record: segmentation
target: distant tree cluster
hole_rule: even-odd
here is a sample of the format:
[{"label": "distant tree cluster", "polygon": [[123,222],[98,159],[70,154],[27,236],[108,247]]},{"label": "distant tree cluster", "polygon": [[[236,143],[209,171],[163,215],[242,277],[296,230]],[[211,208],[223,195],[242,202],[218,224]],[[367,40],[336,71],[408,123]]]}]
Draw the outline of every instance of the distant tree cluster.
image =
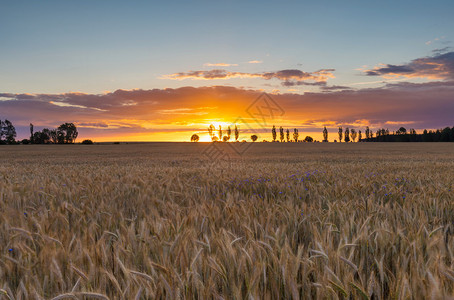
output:
[{"label": "distant tree cluster", "polygon": [[45,128],[41,131],[34,132],[34,128],[33,124],[30,124],[30,143],[35,144],[68,144],[75,143],[78,133],[76,126],[72,123],[65,123],[54,129]]},{"label": "distant tree cluster", "polygon": [[275,125],[274,124],[271,130],[272,136],[272,141],[275,142],[298,142],[299,140],[299,133],[297,128],[294,128],[293,133],[293,139],[290,138],[290,130],[288,129],[285,130],[282,126],[280,126],[279,131],[279,140],[277,140],[277,133]]},{"label": "distant tree cluster", "polygon": [[454,142],[454,127],[445,127],[444,129],[430,130],[425,129],[422,134],[417,134],[416,130],[412,129],[408,131],[403,127],[391,134],[388,129],[383,128],[376,131],[376,137],[370,136],[360,141],[367,142]]},{"label": "distant tree cluster", "polygon": [[[220,141],[227,142],[231,140],[232,130],[230,126],[229,125],[225,131],[224,132],[221,125],[219,125],[218,134],[216,137],[216,129],[215,127],[212,123],[208,128],[208,132],[210,137],[213,142]],[[235,125],[234,130],[234,137],[235,141],[238,141],[239,137],[239,130],[237,126],[238,125]],[[192,139],[191,137],[191,141],[195,141]]]},{"label": "distant tree cluster", "polygon": [[15,128],[9,120],[5,120],[5,121],[0,120],[0,144],[15,144],[16,132]]},{"label": "distant tree cluster", "polygon": [[[443,129],[431,130],[424,130],[422,134],[417,134],[416,130],[412,128],[408,130],[402,126],[396,131],[391,133],[389,129],[381,128],[374,133],[368,126],[365,127],[363,139],[363,132],[354,128],[345,128],[339,127],[338,132],[339,142],[343,142],[347,143],[352,142],[454,142],[454,128],[447,127]],[[297,128],[293,128],[293,139],[291,139],[290,130],[280,126],[278,131],[274,124],[271,130],[272,142],[318,142],[308,135],[302,140],[299,139],[299,132]],[[217,131],[213,125],[209,125],[208,132],[212,141],[219,141],[228,142],[231,138],[231,126],[223,131],[221,125]],[[328,142],[328,131],[325,126],[322,131],[323,137],[323,142]],[[234,131],[235,141],[238,141],[239,135],[239,128],[235,125]],[[200,139],[196,133],[191,138],[191,142],[196,142]],[[251,139],[254,143],[259,138],[255,135],[251,135]]]},{"label": "distant tree cluster", "polygon": [[30,124],[30,139],[24,139],[21,141],[16,141],[16,130],[12,123],[8,120],[4,121],[0,120],[0,144],[45,144],[68,144],[75,143],[78,133],[76,126],[72,123],[65,123],[61,125],[55,129],[51,129],[45,128],[41,131],[34,132],[34,128],[33,124]]}]

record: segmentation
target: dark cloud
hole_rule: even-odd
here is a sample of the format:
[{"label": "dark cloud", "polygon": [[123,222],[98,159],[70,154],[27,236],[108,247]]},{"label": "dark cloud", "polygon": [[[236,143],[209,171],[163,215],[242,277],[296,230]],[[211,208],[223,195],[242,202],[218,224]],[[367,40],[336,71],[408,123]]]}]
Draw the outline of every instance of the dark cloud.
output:
[{"label": "dark cloud", "polygon": [[290,80],[286,80],[281,83],[282,85],[287,87],[304,85],[307,86],[326,86],[327,83],[325,81],[313,82],[300,81]]},{"label": "dark cloud", "polygon": [[449,52],[454,48],[450,47],[445,47],[443,48],[431,50],[433,51],[431,52],[435,54],[433,55],[439,55],[443,54],[447,52]]},{"label": "dark cloud", "polygon": [[[364,71],[365,75],[370,76],[397,77],[400,76],[411,78],[442,79],[454,79],[454,52],[448,52],[446,53],[438,52],[433,56],[415,59],[409,63],[401,65],[395,65],[389,64]],[[447,48],[437,50],[447,50]]]},{"label": "dark cloud", "polygon": [[277,79],[287,83],[282,85],[294,83],[294,85],[300,85],[299,83],[308,80],[318,82],[325,82],[329,78],[334,78],[333,72],[336,70],[332,69],[323,69],[313,72],[306,72],[296,69],[288,69],[271,72],[257,73],[237,72],[233,72],[222,69],[213,69],[215,70],[180,72],[164,76],[161,78],[170,79],[197,79],[210,80],[219,79],[242,78],[261,78],[266,80]]},{"label": "dark cloud", "polygon": [[352,90],[352,88],[347,86],[344,86],[334,85],[332,86],[325,86],[321,87],[321,90],[324,91],[330,91],[347,90]]}]

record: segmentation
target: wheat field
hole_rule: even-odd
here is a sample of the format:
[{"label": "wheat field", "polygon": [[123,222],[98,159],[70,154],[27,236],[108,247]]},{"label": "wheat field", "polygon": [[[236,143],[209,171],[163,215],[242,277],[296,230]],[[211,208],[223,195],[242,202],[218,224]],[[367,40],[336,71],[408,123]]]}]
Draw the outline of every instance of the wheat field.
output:
[{"label": "wheat field", "polygon": [[[197,143],[149,143],[110,145],[38,145],[4,146],[0,147],[0,299],[350,299],[448,299],[454,296],[454,145],[446,143],[387,144],[383,143],[330,144],[256,143],[241,156],[209,157],[203,153],[211,144]],[[218,143],[221,149],[230,146]]]}]

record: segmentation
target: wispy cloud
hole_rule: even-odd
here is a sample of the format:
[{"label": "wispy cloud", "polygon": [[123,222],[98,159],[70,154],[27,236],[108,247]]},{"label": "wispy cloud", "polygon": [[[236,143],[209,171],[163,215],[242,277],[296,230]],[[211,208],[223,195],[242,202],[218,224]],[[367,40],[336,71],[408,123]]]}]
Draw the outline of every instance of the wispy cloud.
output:
[{"label": "wispy cloud", "polygon": [[259,64],[263,63],[263,61],[257,60],[252,60],[247,62],[250,64]]},{"label": "wispy cloud", "polygon": [[372,69],[362,71],[368,76],[381,76],[385,78],[392,78],[399,77],[414,78],[437,79],[454,79],[454,52],[441,53],[439,52],[432,56],[414,59],[409,63],[400,65],[384,64],[377,66]]},{"label": "wispy cloud", "polygon": [[430,40],[424,43],[427,45],[430,45],[435,42],[445,39],[445,36],[440,36],[442,37],[437,37],[432,40]]},{"label": "wispy cloud", "polygon": [[[296,69],[289,69],[272,72],[253,73],[243,72],[233,72],[222,69],[213,69],[215,70],[180,72],[162,76],[161,78],[167,79],[178,80],[188,79],[209,80],[239,78],[259,78],[267,80],[274,79],[280,80],[284,86],[307,85],[323,85],[326,80],[330,78],[334,78],[333,69],[323,69],[313,72],[306,72]],[[307,81],[314,81],[311,83],[305,82]]]},{"label": "wispy cloud", "polygon": [[222,63],[205,63],[204,66],[209,66],[214,67],[212,66],[219,67],[223,67],[238,66],[238,64]]}]

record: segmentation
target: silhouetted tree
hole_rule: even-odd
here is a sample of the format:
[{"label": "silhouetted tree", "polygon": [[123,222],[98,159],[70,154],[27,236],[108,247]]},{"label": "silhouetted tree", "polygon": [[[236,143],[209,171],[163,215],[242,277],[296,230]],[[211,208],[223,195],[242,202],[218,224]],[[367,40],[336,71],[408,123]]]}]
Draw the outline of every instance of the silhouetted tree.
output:
[{"label": "silhouetted tree", "polygon": [[350,134],[348,126],[345,130],[344,139],[344,140],[346,143],[350,142],[350,138],[349,136]]},{"label": "silhouetted tree", "polygon": [[211,139],[212,141],[213,139],[214,135],[215,136],[214,132],[215,130],[215,126],[214,128],[213,124],[209,124],[211,125],[208,127],[208,132]]},{"label": "silhouetted tree", "polygon": [[193,134],[191,137],[191,142],[198,142],[199,140],[199,136],[197,134]]},{"label": "silhouetted tree", "polygon": [[234,131],[235,137],[235,141],[238,141],[239,135],[239,130],[237,126],[235,124],[235,130]]},{"label": "silhouetted tree", "polygon": [[60,144],[63,140],[63,143],[74,143],[78,135],[78,132],[76,126],[72,123],[65,123],[61,125],[60,125],[57,130],[57,139]]},{"label": "silhouetted tree", "polygon": [[52,142],[52,143],[56,144],[58,141],[58,133],[56,129],[52,129],[51,131],[50,129],[49,135]]},{"label": "silhouetted tree", "polygon": [[449,142],[451,130],[449,127],[444,128],[441,132],[441,134],[440,141],[443,142]]},{"label": "silhouetted tree", "polygon": [[276,140],[276,129],[274,125],[273,124],[272,131],[272,137],[274,143]]},{"label": "silhouetted tree", "polygon": [[357,133],[355,129],[351,129],[350,133],[351,139],[354,143],[355,142],[357,137]]},{"label": "silhouetted tree", "polygon": [[284,131],[283,127],[281,125],[279,131],[280,129],[280,142],[283,142],[285,138]]},{"label": "silhouetted tree", "polygon": [[30,143],[32,144],[34,143],[33,139],[34,135],[34,127],[32,123],[30,123]]},{"label": "silhouetted tree", "polygon": [[400,127],[397,131],[396,133],[397,135],[406,134],[407,132],[406,128],[402,127]]},{"label": "silhouetted tree", "polygon": [[298,142],[299,132],[298,134],[298,129],[295,128],[294,130],[293,137],[294,141],[297,142]]},{"label": "silhouetted tree", "polygon": [[231,136],[231,130],[230,126],[228,126],[227,133],[227,141],[230,140]]},{"label": "silhouetted tree", "polygon": [[359,129],[358,136],[358,141],[361,141],[362,137],[361,129],[360,131]]},{"label": "silhouetted tree", "polygon": [[223,142],[228,142],[229,138],[227,135],[223,137]]},{"label": "silhouetted tree", "polygon": [[90,145],[94,144],[92,140],[88,139],[86,139],[82,141],[81,144],[86,145]]},{"label": "silhouetted tree", "polygon": [[33,139],[35,144],[47,144],[50,142],[50,138],[48,134],[48,130],[42,130],[44,131],[40,131],[34,132],[34,134]]},{"label": "silhouetted tree", "polygon": [[328,142],[328,132],[326,127],[325,125],[323,132],[323,142]]},{"label": "silhouetted tree", "polygon": [[218,134],[219,136],[219,140],[222,141],[222,139],[223,135],[221,134],[223,134],[222,131],[221,125],[219,125],[219,130]]},{"label": "silhouetted tree", "polygon": [[304,140],[306,142],[313,142],[314,141],[312,137],[308,136],[306,136]]},{"label": "silhouetted tree", "polygon": [[368,139],[370,138],[370,132],[371,132],[368,126],[367,126],[365,130],[365,134],[367,140]]},{"label": "silhouetted tree", "polygon": [[257,135],[251,135],[251,139],[254,143],[258,138]]},{"label": "silhouetted tree", "polygon": [[16,132],[15,128],[12,123],[8,120],[2,121],[0,119],[0,143],[7,144],[15,144]]},{"label": "silhouetted tree", "polygon": [[343,131],[342,127],[339,127],[338,134],[339,138],[339,142],[342,142],[343,132]]},{"label": "silhouetted tree", "polygon": [[286,139],[288,143],[290,140],[290,132],[288,128],[286,131]]}]

